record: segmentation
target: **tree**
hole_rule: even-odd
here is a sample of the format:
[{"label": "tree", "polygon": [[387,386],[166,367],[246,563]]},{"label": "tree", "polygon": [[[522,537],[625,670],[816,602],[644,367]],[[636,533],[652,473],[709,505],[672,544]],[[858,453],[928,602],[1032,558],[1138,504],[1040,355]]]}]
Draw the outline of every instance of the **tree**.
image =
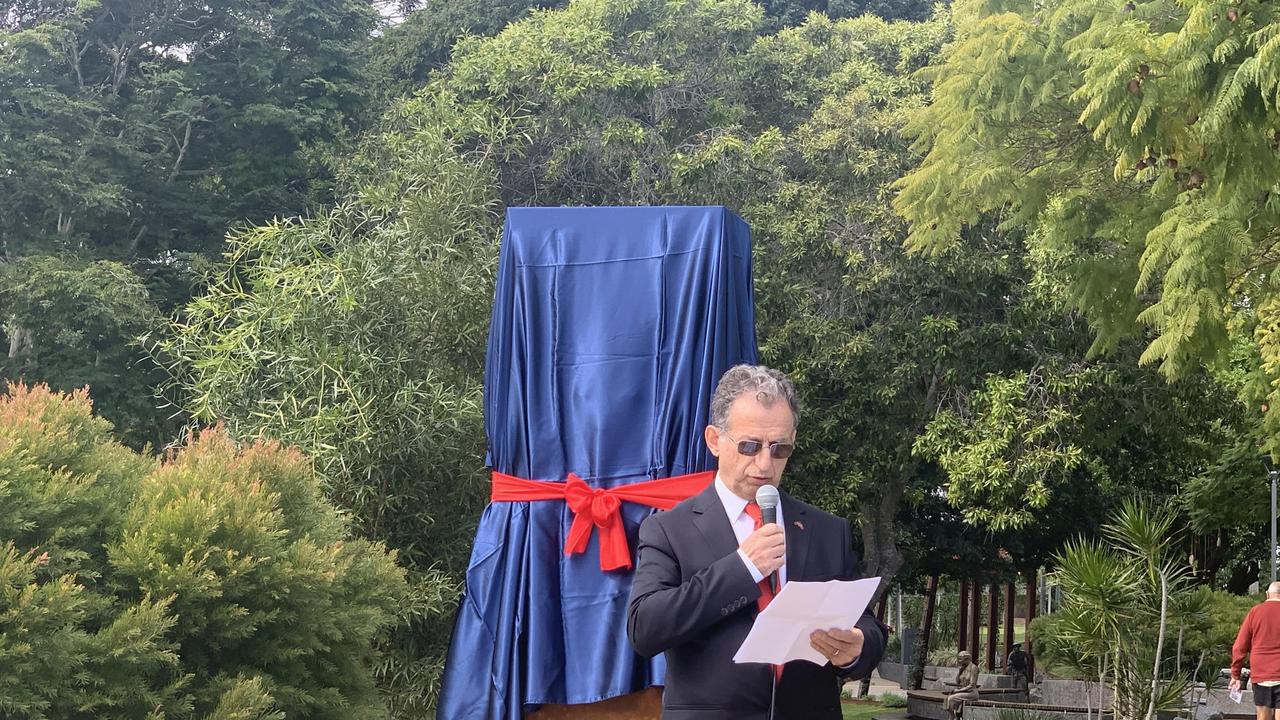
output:
[{"label": "tree", "polygon": [[933,13],[934,4],[919,0],[763,0],[766,18],[766,27],[779,29],[803,24],[810,13],[822,14],[834,20],[851,18],[870,13],[888,20],[907,20],[920,21],[925,20]]},{"label": "tree", "polygon": [[402,99],[381,133],[368,137],[361,152],[345,160],[339,176],[347,198],[322,216],[249,228],[229,237],[230,252],[209,278],[206,293],[187,306],[184,317],[157,344],[157,355],[171,370],[175,396],[198,422],[222,422],[237,439],[277,438],[313,456],[330,498],[351,513],[357,531],[397,548],[410,570],[410,581],[422,598],[392,641],[396,651],[378,670],[395,714],[419,718],[432,703],[475,524],[486,495],[481,383],[489,305],[492,301],[498,227],[487,141],[503,131],[437,98]]},{"label": "tree", "polygon": [[1243,343],[1251,380],[1238,384],[1247,407],[1268,406],[1266,446],[1275,451],[1277,421],[1273,275],[1280,220],[1277,88],[1280,84],[1280,17],[1273,5],[1151,2],[1104,5],[1070,2],[1055,5],[967,0],[955,5],[956,39],[944,52],[942,64],[924,74],[933,84],[933,102],[906,127],[926,157],[900,181],[895,206],[911,224],[908,244],[919,253],[939,252],[957,243],[966,228],[997,214],[1004,229],[1024,228],[1037,273],[1087,316],[1096,333],[1095,351],[1111,350],[1129,336],[1147,345],[1139,360],[1175,378],[1202,366],[1223,367]]},{"label": "tree", "polygon": [[[802,26],[762,37],[760,10],[743,2],[640,3],[582,3],[515,24],[492,40],[463,41],[435,87],[484,108],[493,106],[518,119],[498,168],[503,202],[514,204],[722,203],[738,208],[752,224],[756,240],[757,317],[765,360],[794,374],[809,406],[803,435],[816,451],[798,458],[790,475],[801,494],[861,521],[868,571],[892,577],[903,560],[896,546],[896,516],[904,490],[918,477],[910,446],[944,387],[942,353],[986,352],[1000,330],[985,318],[1000,315],[1004,265],[985,262],[986,254],[956,254],[954,266],[909,259],[900,249],[900,226],[885,205],[884,187],[911,163],[905,145],[894,133],[895,124],[920,103],[922,87],[910,77],[942,42],[943,20],[919,26],[867,18],[836,23],[816,14]],[[942,307],[955,300],[963,319],[943,317]],[[956,383],[981,376],[966,366]]]},{"label": "tree", "polygon": [[[947,500],[962,508],[968,521],[1000,531],[1040,525],[1062,490],[1072,497],[1071,486],[1082,484],[1098,488],[1096,511],[1103,514],[1116,502],[1137,493],[1162,501],[1176,499],[1200,477],[1220,481],[1244,470],[1240,466],[1220,467],[1236,435],[1249,430],[1249,423],[1231,388],[1214,376],[1200,372],[1170,384],[1152,370],[1137,367],[1138,345],[1131,342],[1113,357],[1084,361],[1087,338],[1076,332],[1076,341],[1043,348],[1043,362],[1028,372],[989,376],[983,389],[957,399],[935,417],[917,443],[917,452],[938,461],[947,474]],[[1187,503],[1188,512],[1211,512]]]},{"label": "tree", "polygon": [[48,339],[80,333],[76,325],[40,325],[77,314],[74,301],[40,317],[27,316],[22,296],[67,282],[68,268],[101,268],[100,261],[117,263],[109,273],[98,272],[84,283],[116,282],[102,291],[136,302],[124,325],[145,314],[157,319],[187,301],[202,258],[217,255],[229,225],[303,213],[313,201],[328,199],[322,162],[327,147],[352,130],[363,96],[354,50],[373,30],[373,10],[358,0],[321,4],[307,2],[156,3],[148,0],[34,1],[10,4],[0,17],[0,176],[0,263],[21,263],[3,276],[23,286],[2,289],[7,301],[0,309],[10,350],[6,373],[67,387],[89,375],[114,379],[99,397],[99,410],[124,429],[130,441],[164,444],[165,412],[139,393],[153,380],[134,343],[138,334],[105,333],[93,347]]},{"label": "tree", "polygon": [[0,587],[0,710],[12,718],[362,718],[383,716],[369,666],[377,659],[373,644],[395,620],[409,598],[394,556],[378,544],[351,537],[344,515],[322,498],[319,479],[302,454],[268,442],[239,449],[220,431],[207,432],[161,463],[114,442],[106,422],[94,416],[86,392],[63,395],[14,383],[0,401]]},{"label": "tree", "polygon": [[[803,391],[802,446],[787,477],[797,494],[858,521],[868,572],[892,578],[904,564],[900,521],[931,502],[943,479],[936,464],[915,452],[917,440],[938,412],[980,391],[992,377],[1035,371],[1049,357],[1079,357],[1077,335],[1059,339],[1060,326],[1079,321],[1046,299],[1017,236],[982,227],[932,257],[910,256],[901,245],[907,228],[891,210],[891,184],[917,162],[898,129],[924,105],[926,85],[915,73],[930,62],[949,32],[946,14],[919,25],[867,17],[838,21],[814,14],[799,26],[769,34],[761,7],[744,0],[580,0],[560,10],[533,13],[491,38],[464,37],[421,93],[394,102],[377,131],[337,172],[340,202],[321,218],[260,226],[237,234],[227,261],[164,346],[192,413],[225,419],[236,436],[285,435],[316,455],[340,500],[354,509],[360,526],[387,539],[420,567],[426,556],[403,544],[453,530],[431,524],[445,508],[474,508],[483,460],[476,403],[498,207],[534,204],[724,203],[738,209],[754,227],[758,331],[765,362],[789,371]],[[1124,447],[1105,458],[1124,468]],[[1070,479],[1071,498],[1091,497]],[[1037,536],[1056,538],[1056,524]]]},{"label": "tree", "polygon": [[373,84],[373,121],[396,98],[411,94],[427,85],[432,72],[441,69],[449,60],[452,47],[460,38],[472,36],[483,37],[495,35],[510,23],[534,11],[560,7],[567,3],[562,0],[532,2],[528,0],[430,0],[412,9],[401,22],[388,27],[364,49],[365,73]]},{"label": "tree", "polygon": [[[234,236],[228,260],[162,346],[194,415],[223,419],[237,436],[280,435],[314,453],[338,500],[354,510],[360,527],[398,548],[420,569],[431,560],[422,550],[473,525],[443,522],[477,507],[483,462],[478,398],[496,226],[491,203],[731,202],[760,224],[763,249],[812,205],[751,208],[752,199],[780,192],[810,200],[800,177],[790,188],[783,185],[789,161],[815,175],[831,155],[807,157],[797,141],[783,139],[823,104],[828,76],[870,108],[873,83],[923,62],[943,26],[892,27],[872,18],[837,26],[819,17],[781,41],[757,40],[760,12],[748,2],[620,3],[595,1],[530,16],[491,39],[463,39],[439,78],[417,96],[396,101],[377,132],[338,171],[344,200],[322,218],[257,227]],[[779,314],[792,310],[780,268],[769,286]],[[829,101],[823,123],[806,138],[844,126],[836,100]],[[813,236],[794,234],[790,246],[761,253],[801,253]],[[418,646],[419,659],[439,661],[428,640]],[[461,573],[461,552],[442,558],[446,568]],[[783,82],[796,89],[781,102],[769,96]],[[873,196],[882,188],[864,178],[857,189]],[[816,267],[807,280],[827,283],[832,275]],[[832,233],[857,210],[829,221]],[[795,61],[806,56],[818,61],[808,72]],[[429,703],[429,684],[415,700]],[[770,114],[752,115],[757,100]]]},{"label": "tree", "polygon": [[23,326],[10,326],[10,354],[0,363],[4,377],[56,377],[55,389],[66,393],[90,385],[96,398],[112,409],[111,417],[120,427],[120,440],[138,448],[176,433],[176,424],[157,412],[154,387],[163,377],[133,340],[162,322],[141,280],[123,264],[112,261],[80,262],[67,257],[33,255],[0,265],[0,306],[26,321]]},{"label": "tree", "polygon": [[1174,667],[1169,672],[1171,649],[1166,643],[1173,625],[1173,608],[1182,605],[1189,591],[1189,570],[1169,555],[1169,541],[1173,526],[1173,515],[1130,503],[1104,529],[1108,544],[1083,539],[1066,547],[1058,556],[1056,576],[1064,592],[1065,601],[1051,625],[1037,637],[1048,650],[1100,681],[1108,681],[1113,693],[1112,706],[1117,718],[1153,720],[1156,712],[1179,708],[1189,680]]}]

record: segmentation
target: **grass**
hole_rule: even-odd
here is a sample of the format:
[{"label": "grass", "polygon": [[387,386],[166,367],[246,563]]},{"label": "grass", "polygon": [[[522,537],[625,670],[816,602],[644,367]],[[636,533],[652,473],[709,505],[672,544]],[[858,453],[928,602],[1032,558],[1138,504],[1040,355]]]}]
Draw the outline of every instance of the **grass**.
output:
[{"label": "grass", "polygon": [[859,700],[855,701],[844,701],[841,707],[843,720],[871,720],[872,716],[895,712],[901,712],[901,709],[886,709],[880,702],[869,700]]}]

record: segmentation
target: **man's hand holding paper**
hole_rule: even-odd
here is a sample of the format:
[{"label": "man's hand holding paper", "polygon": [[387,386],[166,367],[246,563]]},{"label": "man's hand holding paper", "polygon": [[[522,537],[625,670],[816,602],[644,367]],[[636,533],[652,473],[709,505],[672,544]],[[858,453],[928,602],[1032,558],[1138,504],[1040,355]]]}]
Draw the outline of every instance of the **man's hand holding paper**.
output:
[{"label": "man's hand holding paper", "polygon": [[[861,652],[861,632],[850,631],[866,608],[880,582],[880,578],[868,578],[854,581],[788,582],[773,601],[760,613],[747,637],[733,658],[738,664],[751,662],[781,664],[793,660],[802,659],[820,665],[830,662],[839,667],[855,661]],[[828,651],[836,651],[834,660]]]},{"label": "man's hand holding paper", "polygon": [[855,627],[851,629],[832,628],[828,630],[816,630],[810,634],[810,644],[833,664],[838,667],[846,667],[856,661],[860,655],[865,638],[863,632]]}]

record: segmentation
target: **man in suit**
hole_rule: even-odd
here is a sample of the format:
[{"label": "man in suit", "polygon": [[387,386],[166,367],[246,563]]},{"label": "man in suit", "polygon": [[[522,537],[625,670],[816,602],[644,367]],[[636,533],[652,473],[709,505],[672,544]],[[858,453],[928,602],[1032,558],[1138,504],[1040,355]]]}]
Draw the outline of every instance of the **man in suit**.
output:
[{"label": "man in suit", "polygon": [[779,720],[839,720],[839,689],[844,680],[865,677],[876,667],[883,653],[887,631],[869,612],[852,627],[815,631],[809,643],[829,660],[823,666],[796,660],[779,669],[763,664],[735,664],[732,659],[770,593],[768,577],[776,571],[782,584],[791,579],[807,581],[850,580],[860,578],[859,563],[851,548],[849,522],[782,494],[776,524],[760,524],[754,498],[762,484],[778,486],[796,439],[798,404],[794,387],[781,372],[760,366],[738,365],[723,374],[712,399],[710,424],[705,431],[706,444],[719,461],[717,478],[705,491],[667,511],[649,517],[641,524],[637,566],[628,611],[628,634],[638,653],[647,657],[665,652],[668,670],[663,700],[664,720],[765,720],[771,716]]}]

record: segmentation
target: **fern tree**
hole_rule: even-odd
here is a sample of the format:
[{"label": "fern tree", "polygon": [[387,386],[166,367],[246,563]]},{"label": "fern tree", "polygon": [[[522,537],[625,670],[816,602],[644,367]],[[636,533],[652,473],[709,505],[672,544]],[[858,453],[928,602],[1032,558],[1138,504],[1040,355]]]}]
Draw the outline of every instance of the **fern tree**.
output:
[{"label": "fern tree", "polygon": [[[1252,376],[1244,385],[1250,400],[1276,395],[1280,373],[1280,276],[1280,23],[1280,10],[1264,0],[1211,1],[961,0],[954,5],[955,35],[941,64],[924,72],[933,83],[932,104],[915,116],[907,128],[925,159],[899,182],[895,207],[912,224],[908,244],[917,251],[936,254],[956,244],[964,230],[987,216],[997,215],[1006,229],[1023,228],[1041,276],[1087,314],[1097,334],[1094,350],[1108,350],[1127,335],[1150,333],[1141,362],[1156,363],[1171,378],[1203,363],[1226,360],[1235,337],[1250,347],[1243,353]],[[1267,415],[1273,429],[1280,429],[1280,411]]]}]

